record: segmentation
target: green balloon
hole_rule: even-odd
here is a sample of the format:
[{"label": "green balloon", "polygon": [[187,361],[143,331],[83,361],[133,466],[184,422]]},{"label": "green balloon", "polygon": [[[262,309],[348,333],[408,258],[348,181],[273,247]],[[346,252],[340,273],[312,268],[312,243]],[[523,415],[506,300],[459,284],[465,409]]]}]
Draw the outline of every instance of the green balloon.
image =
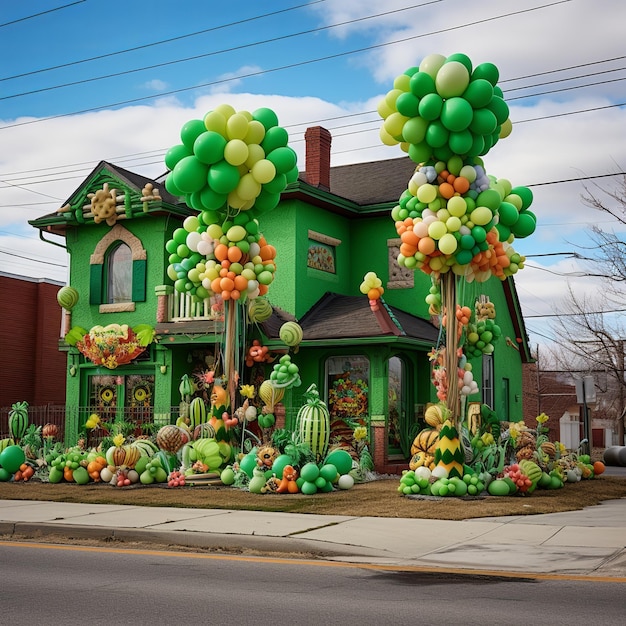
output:
[{"label": "green balloon", "polygon": [[[204,209],[208,209],[210,213],[216,213],[225,206],[227,199],[227,194],[223,193],[219,193],[209,185],[208,185],[201,190],[200,195],[201,202]],[[204,222],[208,225],[217,222],[219,218],[216,217],[212,222]]]},{"label": "green balloon", "polygon": [[418,115],[419,98],[410,92],[406,92],[399,95],[396,101],[396,109],[403,116],[411,118]]},{"label": "green balloon", "polygon": [[456,263],[460,265],[465,265],[471,262],[473,255],[471,250],[463,249],[461,250],[457,250],[455,257]]},{"label": "green balloon", "polygon": [[428,126],[425,138],[427,144],[433,148],[438,148],[443,146],[447,143],[449,136],[449,132],[440,120],[434,120]]},{"label": "green balloon", "polygon": [[500,206],[501,200],[500,194],[496,190],[492,189],[486,189],[480,193],[476,199],[476,205],[488,207],[492,212],[496,212]]},{"label": "green balloon", "polygon": [[417,73],[413,74],[410,80],[409,87],[412,94],[419,98],[422,98],[428,94],[435,93],[436,89],[434,80],[430,74],[418,71]]},{"label": "green balloon", "polygon": [[168,193],[170,193],[172,196],[179,197],[183,196],[184,194],[175,184],[172,172],[167,175],[165,182],[165,187]]},{"label": "green balloon", "polygon": [[417,144],[424,141],[429,122],[425,119],[419,116],[415,116],[405,122],[402,131],[403,140],[408,143]]},{"label": "green balloon", "polygon": [[12,474],[8,472],[5,468],[1,467],[0,468],[0,482],[7,482],[12,478]]},{"label": "green balloon", "polygon": [[452,158],[455,154],[448,144],[441,147],[433,149],[433,154],[436,159],[440,161],[447,161]]},{"label": "green balloon", "polygon": [[478,135],[484,136],[489,135],[494,132],[497,126],[497,119],[494,113],[489,108],[474,109],[472,122],[470,123],[469,130]]},{"label": "green balloon", "polygon": [[296,163],[292,169],[285,174],[287,184],[289,184],[297,181],[299,176],[299,171]]},{"label": "green balloon", "polygon": [[263,190],[273,194],[280,193],[284,190],[287,184],[287,176],[284,174],[279,174],[277,173],[273,180],[261,186]]},{"label": "green balloon", "polygon": [[448,144],[450,149],[454,154],[461,155],[466,155],[470,150],[472,148],[474,139],[472,133],[466,129],[459,132],[451,132],[450,135]]},{"label": "green balloon", "polygon": [[492,111],[496,118],[498,126],[502,124],[508,119],[509,115],[509,108],[504,99],[494,95],[490,101],[486,108],[491,111]]},{"label": "green balloon", "polygon": [[192,151],[183,144],[179,144],[172,147],[166,152],[165,159],[165,164],[169,170],[172,170],[179,161],[184,157],[192,155]]},{"label": "green balloon", "polygon": [[519,238],[523,238],[529,236],[535,231],[536,225],[536,221],[533,214],[529,212],[524,212],[519,214],[519,218],[511,229],[514,235]]},{"label": "green balloon", "polygon": [[508,202],[502,201],[499,207],[498,212],[500,219],[500,223],[508,227],[511,227],[517,222],[520,215],[516,207],[512,204]]},{"label": "green balloon", "polygon": [[228,194],[236,188],[240,180],[240,176],[239,169],[235,166],[230,164],[224,160],[210,166],[207,177],[208,183],[215,192],[219,194]]},{"label": "green balloon", "polygon": [[510,193],[518,195],[522,201],[522,210],[524,210],[531,206],[533,199],[533,195],[532,190],[526,187],[521,186],[512,188]]},{"label": "green balloon", "polygon": [[267,130],[261,145],[266,155],[278,148],[287,146],[288,140],[289,139],[287,131],[283,127],[275,126]]},{"label": "green balloon", "polygon": [[511,229],[507,226],[501,223],[496,224],[496,229],[499,235],[499,240],[502,242],[506,242],[509,238],[511,234]]},{"label": "green balloon", "polygon": [[413,162],[417,164],[426,162],[431,158],[432,154],[432,149],[426,142],[421,142],[417,144],[410,144],[408,150],[408,154],[410,158]]},{"label": "green balloon", "polygon": [[268,108],[259,108],[252,113],[252,118],[262,124],[267,132],[271,128],[278,125],[278,118],[274,111]]},{"label": "green balloon", "polygon": [[478,245],[479,244],[486,242],[486,232],[484,228],[480,226],[474,226],[471,230],[471,235]]},{"label": "green balloon", "polygon": [[191,120],[184,124],[180,132],[180,135],[182,142],[189,150],[193,150],[194,143],[199,135],[206,131],[206,128],[202,120]]},{"label": "green balloon", "polygon": [[273,163],[278,173],[285,174],[291,170],[297,164],[297,156],[293,149],[286,147],[279,147],[266,155],[267,160]]},{"label": "green balloon", "polygon": [[465,66],[469,73],[471,74],[472,70],[472,63],[469,57],[462,53],[456,53],[447,57],[445,62],[447,63],[455,61],[460,63]]},{"label": "green balloon", "polygon": [[463,98],[475,109],[481,108],[487,106],[494,94],[494,89],[490,82],[484,79],[473,79],[464,93]]},{"label": "green balloon", "polygon": [[443,99],[437,93],[431,93],[424,96],[420,101],[418,109],[420,116],[429,121],[432,121],[436,119],[440,116],[443,106]]},{"label": "green balloon", "polygon": [[254,205],[258,211],[262,212],[266,212],[275,208],[278,204],[280,200],[280,193],[270,193],[263,188],[255,200]]},{"label": "green balloon", "polygon": [[480,135],[472,133],[472,145],[468,151],[467,154],[468,157],[474,157],[480,155],[484,149],[485,143],[484,138]]},{"label": "green balloon", "polygon": [[0,454],[0,466],[4,468],[9,473],[13,474],[19,470],[20,465],[24,463],[26,458],[23,449],[17,445],[9,445]]},{"label": "green balloon", "polygon": [[448,130],[455,132],[459,132],[468,128],[473,120],[473,111],[472,107],[468,101],[461,97],[452,97],[444,101],[441,113],[441,121]]},{"label": "green balloon", "polygon": [[192,193],[201,189],[206,185],[208,169],[206,165],[202,163],[194,156],[188,156],[180,160],[173,169],[172,173],[175,186],[185,193]]},{"label": "green balloon", "polygon": [[491,85],[495,87],[499,79],[499,70],[494,64],[486,62],[479,65],[473,70],[471,78],[472,80],[479,79],[484,79],[488,81]]},{"label": "green balloon", "polygon": [[199,135],[195,141],[193,147],[194,153],[198,160],[209,165],[216,163],[224,158],[224,152],[227,142],[225,138],[219,133],[212,131],[206,131]]}]

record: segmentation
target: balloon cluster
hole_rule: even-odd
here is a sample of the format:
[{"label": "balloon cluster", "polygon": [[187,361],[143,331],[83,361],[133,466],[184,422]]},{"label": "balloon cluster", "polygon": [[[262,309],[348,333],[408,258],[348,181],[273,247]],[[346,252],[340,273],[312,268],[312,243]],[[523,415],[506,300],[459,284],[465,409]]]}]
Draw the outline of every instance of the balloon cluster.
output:
[{"label": "balloon cluster", "polygon": [[447,162],[439,161],[431,165],[419,165],[391,214],[401,241],[398,262],[400,266],[438,275],[450,271],[465,276],[468,281],[483,282],[493,275],[503,279],[517,272],[523,265],[524,259],[510,245],[516,237],[522,238],[534,233],[537,218],[528,208],[532,202],[532,192],[526,187],[513,187],[508,180],[487,176],[482,165],[469,163],[454,155]]},{"label": "balloon cluster", "polygon": [[486,354],[492,354],[494,351],[494,343],[502,336],[501,328],[497,325],[493,319],[482,319],[468,325],[464,350],[468,358],[476,358]]},{"label": "balloon cluster", "polygon": [[173,281],[176,291],[187,292],[202,300],[214,294],[220,295],[223,300],[237,300],[244,296],[250,299],[266,294],[274,278],[276,249],[259,233],[257,220],[248,218],[246,212],[240,212],[231,219],[218,217],[214,211],[205,211],[197,216],[190,216],[185,219],[182,227],[175,230],[172,238],[166,244],[166,249],[169,254],[168,277]]},{"label": "balloon cluster", "polygon": [[165,183],[166,190],[176,196],[185,196],[187,205],[199,211],[221,210],[226,206],[245,211],[254,209],[256,215],[276,207],[287,183],[296,180],[298,175],[295,152],[288,145],[288,132],[278,125],[277,115],[269,108],[261,108],[251,113],[244,111],[237,112],[229,104],[223,104],[206,114],[203,120],[191,120],[182,127],[180,134],[182,143],[171,147],[165,155],[165,163],[170,170]]},{"label": "balloon cluster", "polygon": [[381,279],[377,277],[376,272],[368,272],[364,277],[364,279],[360,286],[360,292],[368,297],[370,307],[374,312],[379,309],[378,302],[384,292]]},{"label": "balloon cluster", "polygon": [[466,55],[458,53],[447,57],[439,54],[431,54],[424,58],[418,67],[412,67],[396,78],[393,86],[376,108],[384,122],[380,131],[380,138],[385,145],[400,145],[415,163],[427,162],[432,159],[447,160],[455,154],[464,158],[484,155],[501,138],[508,136],[511,131],[508,106],[504,100],[502,91],[497,85],[499,74],[497,67],[490,63],[483,63],[474,68],[471,61]]},{"label": "balloon cluster", "polygon": [[263,107],[252,113],[244,111],[237,112],[229,105],[223,104],[208,113],[203,119],[186,122],[180,133],[182,143],[169,149],[164,160],[170,170],[165,183],[166,189],[174,195],[184,197],[187,205],[198,211],[198,215],[186,218],[181,228],[176,229],[165,247],[170,257],[167,273],[177,291],[190,294],[201,300],[217,293],[224,300],[253,299],[266,293],[274,278],[276,249],[260,234],[257,216],[276,207],[286,185],[297,178],[296,153],[287,145],[288,137],[286,130],[279,126],[275,112]]}]

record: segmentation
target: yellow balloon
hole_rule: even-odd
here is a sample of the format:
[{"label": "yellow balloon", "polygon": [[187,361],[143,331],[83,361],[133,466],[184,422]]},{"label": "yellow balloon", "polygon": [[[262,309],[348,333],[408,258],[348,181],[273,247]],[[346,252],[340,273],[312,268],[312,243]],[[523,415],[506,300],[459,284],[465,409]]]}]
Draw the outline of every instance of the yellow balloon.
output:
[{"label": "yellow balloon", "polygon": [[382,119],[386,119],[390,114],[394,112],[394,109],[390,107],[387,103],[385,99],[381,99],[377,106],[377,111]]},{"label": "yellow balloon", "polygon": [[398,144],[399,142],[395,139],[386,131],[382,125],[379,131],[379,136],[383,144],[389,146],[393,146]]},{"label": "yellow balloon", "polygon": [[237,192],[237,188],[228,194],[227,201],[229,206],[236,209],[242,209],[246,201],[240,197]]},{"label": "yellow balloon", "polygon": [[261,159],[254,164],[251,169],[251,174],[258,183],[263,184],[268,183],[273,180],[276,174],[276,169],[273,163],[266,159]]},{"label": "yellow balloon", "polygon": [[409,87],[411,77],[406,74],[401,74],[394,79],[393,86],[396,89],[398,89],[404,92],[410,92],[410,85]]},{"label": "yellow balloon", "polygon": [[216,132],[220,134],[225,137],[226,135],[226,119],[223,114],[218,111],[213,110],[205,115],[204,120],[204,125],[207,130]]},{"label": "yellow balloon", "polygon": [[396,109],[395,104],[398,97],[404,92],[399,89],[392,89],[385,95],[385,100],[389,107],[395,111]]},{"label": "yellow balloon", "polygon": [[258,196],[261,190],[261,185],[254,177],[252,173],[248,173],[242,177],[235,191],[240,198],[245,201],[255,198]]},{"label": "yellow balloon", "polygon": [[248,125],[249,123],[245,116],[240,113],[236,113],[227,119],[226,125],[227,137],[232,140],[235,139],[243,140],[248,132]]},{"label": "yellow balloon", "polygon": [[216,106],[214,110],[219,112],[227,119],[236,113],[235,109],[229,104],[224,103]]},{"label": "yellow balloon", "polygon": [[451,233],[447,233],[440,238],[438,245],[439,249],[443,254],[447,255],[451,255],[456,251],[457,247],[457,241],[455,237]]},{"label": "yellow balloon", "polygon": [[245,162],[245,164],[249,170],[252,170],[255,164],[259,161],[265,158],[265,152],[261,146],[253,143],[248,145],[248,157]]},{"label": "yellow balloon", "polygon": [[231,139],[226,145],[224,149],[224,159],[230,164],[236,166],[244,164],[249,155],[249,150],[247,144],[241,139]]},{"label": "yellow balloon", "polygon": [[263,140],[265,136],[265,129],[262,123],[256,120],[248,121],[248,126],[246,134],[243,140],[248,144],[260,144]]},{"label": "yellow balloon", "polygon": [[409,118],[404,116],[397,112],[390,114],[390,116],[384,121],[383,125],[385,129],[392,137],[396,138],[401,139],[402,129],[404,125]]},{"label": "yellow balloon", "polygon": [[502,124],[501,129],[499,136],[502,139],[507,137],[511,134],[512,130],[512,123],[509,117],[507,120]]},{"label": "yellow balloon", "polygon": [[242,110],[238,112],[239,114],[244,116],[248,122],[252,121],[253,120],[253,116],[252,115],[249,111],[245,110]]}]

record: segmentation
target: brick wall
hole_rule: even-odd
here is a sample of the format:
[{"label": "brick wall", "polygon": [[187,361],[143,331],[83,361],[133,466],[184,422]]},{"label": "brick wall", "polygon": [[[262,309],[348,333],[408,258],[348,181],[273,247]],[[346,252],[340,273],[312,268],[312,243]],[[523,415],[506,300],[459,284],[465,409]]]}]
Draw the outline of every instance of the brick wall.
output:
[{"label": "brick wall", "polygon": [[62,314],[62,310],[56,299],[56,295],[62,284],[58,282],[24,278],[0,273],[0,407],[7,407],[16,402],[25,400],[32,406],[65,403],[65,384],[66,354],[58,351]]}]

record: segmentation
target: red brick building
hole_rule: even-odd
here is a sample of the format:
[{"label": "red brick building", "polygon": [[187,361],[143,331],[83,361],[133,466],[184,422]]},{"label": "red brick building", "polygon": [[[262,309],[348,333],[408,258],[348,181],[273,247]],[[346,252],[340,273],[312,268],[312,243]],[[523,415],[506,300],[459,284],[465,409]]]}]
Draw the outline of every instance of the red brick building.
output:
[{"label": "red brick building", "polygon": [[0,436],[7,431],[7,413],[13,403],[26,400],[31,406],[65,405],[66,353],[59,351],[59,341],[61,330],[62,310],[57,301],[56,294],[63,283],[51,280],[22,277],[0,272]]}]

